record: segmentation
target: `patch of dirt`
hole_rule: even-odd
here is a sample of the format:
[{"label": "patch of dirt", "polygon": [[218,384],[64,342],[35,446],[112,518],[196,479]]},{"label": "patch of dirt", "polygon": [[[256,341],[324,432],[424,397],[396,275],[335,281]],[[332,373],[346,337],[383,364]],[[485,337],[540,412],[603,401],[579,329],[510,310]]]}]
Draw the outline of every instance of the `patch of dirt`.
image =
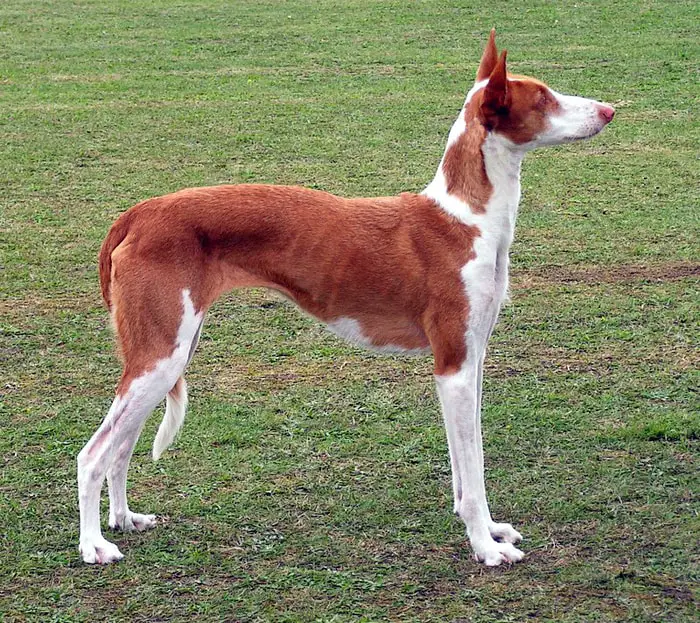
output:
[{"label": "patch of dirt", "polygon": [[688,262],[672,262],[660,264],[625,264],[613,266],[595,266],[579,267],[547,266],[514,276],[512,285],[513,289],[526,289],[569,284],[582,284],[652,282],[661,282],[674,281],[687,278],[700,278],[700,263]]}]

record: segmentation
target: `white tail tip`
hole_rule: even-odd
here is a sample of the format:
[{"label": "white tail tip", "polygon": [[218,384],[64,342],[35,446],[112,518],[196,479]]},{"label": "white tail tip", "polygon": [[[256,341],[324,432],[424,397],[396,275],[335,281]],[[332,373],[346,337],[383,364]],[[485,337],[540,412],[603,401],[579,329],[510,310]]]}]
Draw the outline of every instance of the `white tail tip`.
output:
[{"label": "white tail tip", "polygon": [[157,461],[166,449],[171,445],[183,423],[188,403],[187,388],[184,377],[180,377],[173,388],[166,396],[166,409],[165,414],[155,437],[153,447],[153,460]]}]

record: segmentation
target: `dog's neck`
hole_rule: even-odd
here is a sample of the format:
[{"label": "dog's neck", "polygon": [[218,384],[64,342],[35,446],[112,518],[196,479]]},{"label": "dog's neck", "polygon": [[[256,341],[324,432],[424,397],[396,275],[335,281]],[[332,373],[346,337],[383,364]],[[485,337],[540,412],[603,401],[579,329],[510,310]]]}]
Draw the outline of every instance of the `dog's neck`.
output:
[{"label": "dog's neck", "polygon": [[453,125],[449,135],[446,148],[435,176],[422,194],[432,199],[443,209],[465,224],[484,226],[488,221],[490,232],[498,231],[511,242],[513,234],[520,196],[520,174],[523,157],[525,152],[497,133],[487,131],[471,109],[470,102],[474,93],[484,85],[485,81],[476,84],[469,94],[459,116]]},{"label": "dog's neck", "polygon": [[500,223],[504,230],[512,236],[517,216],[521,192],[520,175],[524,151],[513,149],[513,144],[493,132],[487,136],[481,149],[488,178],[492,185],[493,191],[485,210],[492,220]]}]

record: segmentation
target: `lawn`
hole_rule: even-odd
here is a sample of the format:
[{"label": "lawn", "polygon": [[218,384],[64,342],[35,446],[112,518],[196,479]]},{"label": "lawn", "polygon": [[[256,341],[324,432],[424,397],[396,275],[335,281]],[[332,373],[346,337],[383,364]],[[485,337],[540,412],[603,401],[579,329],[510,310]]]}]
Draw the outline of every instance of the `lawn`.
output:
[{"label": "lawn", "polygon": [[[0,621],[322,621],[511,622],[522,621],[697,621],[698,537],[698,297],[700,219],[697,3],[691,0],[526,2],[264,1],[5,0],[0,7]],[[107,534],[127,556],[108,568],[83,565],[77,552],[78,528],[75,457],[107,411],[119,372],[108,319],[99,296],[95,254],[115,216],[139,200],[188,186],[255,181],[306,185],[349,196],[419,191],[432,179],[449,129],[473,80],[484,40],[494,24],[513,72],[535,75],[558,90],[611,102],[618,111],[612,126],[590,142],[537,152],[525,160],[520,218],[512,255],[512,304],[504,310],[491,344],[484,390],[484,425],[487,484],[494,518],[512,522],[524,535],[525,561],[511,568],[485,569],[474,562],[452,508],[449,460],[429,359],[374,355],[343,343],[276,297],[258,289],[227,296],[213,308],[188,378],[192,403],[180,438],[157,464],[148,454],[161,411],[148,422],[131,466],[129,492],[134,510],[159,514],[161,526],[145,534]]]}]

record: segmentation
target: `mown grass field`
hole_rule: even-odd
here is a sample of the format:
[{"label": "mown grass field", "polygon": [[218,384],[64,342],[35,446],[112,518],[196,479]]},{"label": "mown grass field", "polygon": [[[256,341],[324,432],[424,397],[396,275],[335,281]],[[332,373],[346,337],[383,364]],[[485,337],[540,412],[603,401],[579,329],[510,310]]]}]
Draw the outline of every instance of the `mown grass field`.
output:
[{"label": "mown grass field", "polygon": [[[695,1],[463,2],[135,1],[5,0],[0,7],[0,357],[0,621],[471,621],[697,621],[698,523],[698,188],[698,9]],[[485,383],[484,420],[487,485],[494,517],[510,521],[525,535],[526,561],[512,568],[484,569],[472,561],[461,523],[451,515],[449,460],[431,374],[431,359],[372,355],[342,343],[280,300],[260,290],[228,296],[213,308],[189,376],[191,407],[181,436],[165,458],[154,464],[148,455],[160,414],[153,416],[139,442],[130,473],[130,502],[135,511],[159,513],[163,524],[149,534],[108,535],[128,557],[118,565],[90,568],[79,560],[75,457],[108,409],[119,369],[97,281],[96,253],[114,217],[138,200],[187,186],[250,181],[303,184],[346,195],[380,195],[421,190],[434,175],[448,130],[472,81],[486,34],[494,24],[514,72],[536,75],[561,91],[607,100],[618,108],[614,123],[591,142],[535,153],[524,164],[521,214],[513,254],[513,304],[505,310],[492,342]]]}]

